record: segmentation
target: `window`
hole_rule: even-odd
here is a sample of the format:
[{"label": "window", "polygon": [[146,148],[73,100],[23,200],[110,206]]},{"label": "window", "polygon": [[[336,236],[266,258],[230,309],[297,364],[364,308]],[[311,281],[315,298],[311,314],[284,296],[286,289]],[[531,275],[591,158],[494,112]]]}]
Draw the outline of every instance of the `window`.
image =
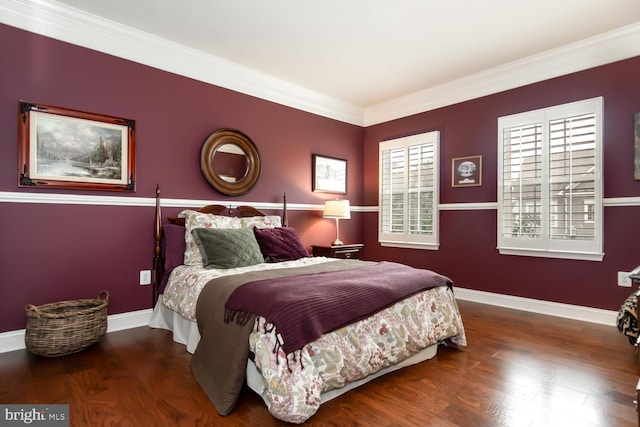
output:
[{"label": "window", "polygon": [[379,242],[384,246],[408,247],[432,249],[438,249],[439,158],[439,131],[426,133],[382,142],[379,145],[379,206]]},{"label": "window", "polygon": [[602,133],[603,101],[601,97],[504,117],[498,119],[499,147],[498,156],[498,249],[505,254],[591,260],[603,260],[602,215]]}]

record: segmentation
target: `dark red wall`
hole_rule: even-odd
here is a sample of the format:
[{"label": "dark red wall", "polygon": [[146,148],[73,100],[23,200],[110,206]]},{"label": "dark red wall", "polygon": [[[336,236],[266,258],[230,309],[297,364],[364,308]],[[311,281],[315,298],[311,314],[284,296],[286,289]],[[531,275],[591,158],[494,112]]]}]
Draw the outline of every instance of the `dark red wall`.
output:
[{"label": "dark red wall", "polygon": [[[285,190],[290,203],[320,205],[333,195],[311,192],[311,153],[348,159],[348,195],[353,206],[377,206],[378,144],[380,140],[437,129],[441,131],[441,203],[496,202],[497,117],[504,115],[601,95],[605,102],[604,184],[606,197],[640,197],[640,182],[633,180],[633,114],[640,109],[640,57],[363,129],[149,67],[5,26],[0,26],[0,192],[95,195],[152,198],[159,183],[164,198],[279,203]],[[0,332],[25,328],[24,305],[95,296],[105,288],[112,295],[111,314],[150,308],[151,288],[138,286],[138,271],[151,268],[153,249],[153,207],[23,203],[0,203]],[[341,222],[341,238],[347,242],[365,242],[364,256],[370,259],[390,259],[433,269],[449,275],[460,287],[614,310],[632,290],[616,286],[616,271],[628,271],[640,263],[638,251],[640,207],[605,207],[605,257],[603,262],[572,261],[498,255],[496,248],[496,209],[441,211],[441,246],[439,251],[381,248],[377,242],[377,213],[354,213],[351,220]],[[17,99],[137,120],[137,193],[131,194],[17,188]],[[259,148],[264,168],[256,189],[238,198],[226,197],[212,190],[199,170],[200,145],[211,132],[222,127],[236,127],[249,135]],[[321,210],[290,210],[290,220],[306,245],[328,243],[335,238],[334,222],[321,218]],[[483,154],[483,187],[450,188],[452,157]],[[164,208],[165,216],[179,212],[180,208]]]},{"label": "dark red wall", "polygon": [[[312,152],[348,159],[348,197],[353,205],[362,205],[362,151],[363,131],[361,127],[339,122],[90,50],[6,26],[0,26],[0,191],[16,193],[78,194],[151,198],[155,196],[156,185],[160,183],[162,198],[280,203],[285,191],[290,204],[320,204],[336,195],[311,192]],[[139,286],[139,271],[152,268],[154,207],[21,203],[0,203],[0,332],[25,328],[25,305],[68,299],[95,297],[105,288],[111,295],[110,315],[151,307],[151,287]],[[133,194],[17,188],[17,119],[19,99],[94,113],[130,118],[137,122],[137,191]],[[211,188],[200,171],[199,156],[201,145],[210,133],[222,127],[237,128],[251,137],[260,152],[263,168],[259,182],[253,190],[241,197],[225,197]],[[334,221],[321,218],[321,211],[290,211],[291,224],[297,228],[305,245],[327,243],[335,238]],[[340,228],[344,241],[360,241],[362,217],[355,212],[351,221]],[[180,208],[164,209],[164,216],[177,213]]]},{"label": "dark red wall", "polygon": [[[441,131],[441,203],[497,202],[497,119],[501,116],[598,96],[604,97],[604,194],[606,198],[640,196],[640,182],[633,179],[633,117],[640,109],[640,57],[589,70],[370,127],[365,130],[364,158],[365,162],[364,204],[377,205],[378,177],[378,143],[383,140],[433,130]],[[478,290],[604,309],[617,310],[632,289],[617,287],[617,271],[629,271],[640,264],[640,251],[636,248],[640,238],[640,207],[632,206],[612,207],[604,207],[604,262],[566,260],[500,255],[496,248],[496,210],[443,210],[440,214],[440,251],[382,248],[377,243],[377,214],[366,214],[364,229],[365,256],[374,259],[390,259],[436,270],[451,277],[458,286]],[[483,185],[479,187],[451,188],[451,159],[469,155],[483,155]]]}]

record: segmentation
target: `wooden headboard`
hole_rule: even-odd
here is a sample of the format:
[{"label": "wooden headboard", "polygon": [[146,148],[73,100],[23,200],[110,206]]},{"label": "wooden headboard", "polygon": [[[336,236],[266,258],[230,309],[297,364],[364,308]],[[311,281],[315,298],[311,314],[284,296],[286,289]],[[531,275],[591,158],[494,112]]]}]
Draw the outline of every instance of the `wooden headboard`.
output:
[{"label": "wooden headboard", "polygon": [[[159,294],[159,287],[164,275],[164,255],[162,252],[162,240],[164,236],[161,211],[160,194],[159,184],[156,189],[155,221],[154,230],[154,252],[152,276],[153,294],[153,307],[155,307]],[[266,214],[251,206],[241,205],[236,207],[219,205],[209,205],[194,210],[198,212],[217,215],[221,215],[225,214],[229,216],[242,217],[265,216]],[[288,223],[286,193],[283,194],[283,204],[282,225],[287,227]],[[185,222],[185,218],[173,217],[166,218],[170,223],[184,226]]]}]

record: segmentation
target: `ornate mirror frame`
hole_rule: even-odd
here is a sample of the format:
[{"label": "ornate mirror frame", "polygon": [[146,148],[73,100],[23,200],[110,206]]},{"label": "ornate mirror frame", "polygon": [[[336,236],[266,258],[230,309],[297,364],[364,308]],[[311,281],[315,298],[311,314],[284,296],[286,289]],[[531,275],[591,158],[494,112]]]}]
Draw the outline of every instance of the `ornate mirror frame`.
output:
[{"label": "ornate mirror frame", "polygon": [[[254,187],[258,180],[261,172],[261,162],[259,153],[253,141],[246,135],[239,130],[228,128],[223,128],[217,130],[207,137],[203,144],[201,149],[200,162],[202,172],[206,179],[213,188],[225,195],[234,196],[242,195],[248,192]],[[220,149],[227,144],[235,145],[244,153],[246,160],[246,170],[243,176],[237,178],[231,178],[216,172],[214,166],[214,158]]]}]

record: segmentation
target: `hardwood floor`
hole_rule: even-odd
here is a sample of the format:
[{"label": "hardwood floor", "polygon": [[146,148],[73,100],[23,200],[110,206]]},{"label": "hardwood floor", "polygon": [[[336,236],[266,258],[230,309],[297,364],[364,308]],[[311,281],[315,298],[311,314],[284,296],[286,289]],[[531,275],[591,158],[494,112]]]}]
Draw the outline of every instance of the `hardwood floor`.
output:
[{"label": "hardwood floor", "polygon": [[[638,374],[633,348],[614,326],[597,325],[460,301],[469,346],[461,351],[441,347],[436,358],[382,377],[323,405],[306,424],[312,426],[531,426],[637,426],[637,415],[633,403]],[[98,343],[80,353],[58,358],[41,358],[23,350],[0,354],[0,403],[70,404],[70,426],[270,426],[287,425],[271,417],[261,399],[249,390],[244,390],[235,411],[227,417],[220,417],[191,374],[189,363],[190,356],[182,345],[173,343],[169,331],[138,328],[108,334]]]}]

